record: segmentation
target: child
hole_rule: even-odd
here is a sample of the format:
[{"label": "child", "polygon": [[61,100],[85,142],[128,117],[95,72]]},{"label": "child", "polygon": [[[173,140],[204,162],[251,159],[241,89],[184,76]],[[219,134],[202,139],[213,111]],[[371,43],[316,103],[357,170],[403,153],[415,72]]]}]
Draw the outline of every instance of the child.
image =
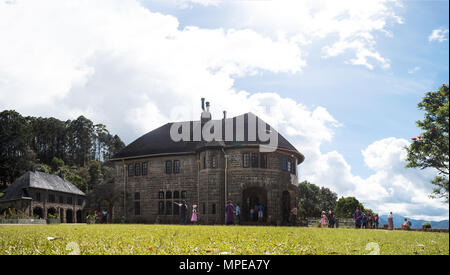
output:
[{"label": "child", "polygon": [[198,217],[197,216],[197,205],[194,204],[193,207],[191,221],[194,224],[198,223],[197,222]]},{"label": "child", "polygon": [[321,220],[321,227],[325,227],[326,223],[325,218],[326,220],[326,216],[325,211],[322,211]]},{"label": "child", "polygon": [[252,207],[250,210],[250,220],[253,221],[254,219],[254,210]]}]

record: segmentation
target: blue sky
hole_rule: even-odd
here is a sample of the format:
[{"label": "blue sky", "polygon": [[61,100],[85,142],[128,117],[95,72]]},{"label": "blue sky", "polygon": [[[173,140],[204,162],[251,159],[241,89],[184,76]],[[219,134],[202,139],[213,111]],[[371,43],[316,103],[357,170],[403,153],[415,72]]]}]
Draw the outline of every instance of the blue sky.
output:
[{"label": "blue sky", "polygon": [[[213,115],[220,116],[224,108],[233,116],[252,111],[272,124],[307,157],[300,167],[301,179],[330,188],[342,196],[355,196],[382,215],[393,209],[398,213],[411,217],[437,220],[448,218],[448,205],[428,198],[432,187],[428,182],[436,174],[430,170],[404,169],[404,147],[409,144],[410,138],[419,134],[415,122],[424,116],[416,106],[426,91],[433,91],[448,82],[448,23],[449,1],[327,1],[289,1],[154,0],[68,1],[43,0],[39,1],[0,1],[0,86],[0,109],[14,109],[26,115],[51,116],[66,120],[83,114],[98,123],[102,123],[128,143],[165,122],[198,118],[200,96],[211,101]],[[263,111],[269,106],[270,112]]]}]

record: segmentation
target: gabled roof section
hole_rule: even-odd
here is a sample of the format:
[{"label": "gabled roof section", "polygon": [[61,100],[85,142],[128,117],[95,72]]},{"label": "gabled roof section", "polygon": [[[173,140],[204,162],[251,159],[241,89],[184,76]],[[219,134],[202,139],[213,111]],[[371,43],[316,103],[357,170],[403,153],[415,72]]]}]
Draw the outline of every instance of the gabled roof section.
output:
[{"label": "gabled roof section", "polygon": [[58,176],[41,172],[35,172],[29,171],[17,179],[5,190],[5,194],[0,198],[0,201],[18,199],[24,197],[28,197],[27,188],[36,188],[71,194],[82,195],[86,195],[74,185]]},{"label": "gabled roof section", "polygon": [[[225,140],[225,121],[233,123],[233,137],[232,141],[214,141],[210,142],[202,141],[194,141],[193,135],[194,121],[179,122],[182,123],[188,123],[190,126],[190,141],[173,141],[170,135],[171,126],[175,123],[168,123],[142,136],[131,143],[114,156],[112,160],[117,160],[156,155],[183,154],[195,153],[207,147],[222,147],[226,148],[237,147],[251,147],[270,143],[258,140],[258,134],[256,141],[249,140],[248,133],[249,117],[256,120],[256,125],[258,125],[258,120],[263,120],[251,113],[247,113],[240,116],[226,119],[216,120],[212,121],[222,125],[222,140]],[[280,134],[276,132],[278,136],[278,149],[284,150],[296,155],[300,162],[304,161],[304,156],[288,141]],[[244,138],[240,142],[236,136],[237,120],[243,120],[244,124]],[[196,125],[201,122],[195,121]]]}]

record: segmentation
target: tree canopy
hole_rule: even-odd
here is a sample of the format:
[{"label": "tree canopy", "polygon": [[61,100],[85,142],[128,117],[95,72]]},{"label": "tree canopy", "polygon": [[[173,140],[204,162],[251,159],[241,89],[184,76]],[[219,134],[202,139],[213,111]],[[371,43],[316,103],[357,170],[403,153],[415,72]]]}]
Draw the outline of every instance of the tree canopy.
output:
[{"label": "tree canopy", "polygon": [[444,198],[448,203],[449,185],[449,89],[445,84],[436,91],[432,92],[427,92],[420,103],[418,103],[418,108],[425,111],[424,119],[416,122],[418,127],[421,128],[422,133],[418,136],[412,138],[412,143],[407,149],[407,163],[406,167],[423,169],[428,168],[433,168],[437,170],[437,175],[431,182],[435,187],[433,190],[432,197],[439,198]]}]

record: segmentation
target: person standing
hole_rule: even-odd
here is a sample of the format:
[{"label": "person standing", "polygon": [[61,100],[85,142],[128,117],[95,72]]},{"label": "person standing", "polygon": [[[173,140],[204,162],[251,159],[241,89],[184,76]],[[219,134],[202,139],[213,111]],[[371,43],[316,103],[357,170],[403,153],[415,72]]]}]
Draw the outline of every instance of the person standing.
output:
[{"label": "person standing", "polygon": [[102,212],[102,223],[106,224],[107,222],[107,217],[108,213],[106,209],[105,208]]},{"label": "person standing", "polygon": [[375,228],[378,229],[379,225],[379,217],[377,213],[375,216]]},{"label": "person standing", "polygon": [[329,213],[329,226],[330,228],[334,228],[335,222],[335,214],[332,208],[331,210],[330,208]]},{"label": "person standing", "polygon": [[225,209],[226,215],[226,225],[230,225],[234,224],[234,215],[235,213],[233,203],[232,205],[231,201],[228,201]]},{"label": "person standing", "polygon": [[263,222],[263,208],[264,208],[262,204],[259,204],[257,210],[258,208],[258,222],[261,223]]},{"label": "person standing", "polygon": [[356,208],[355,215],[354,213],[355,224],[355,228],[360,228],[361,226],[361,215],[362,215],[360,210],[358,209],[360,208]]},{"label": "person standing", "polygon": [[198,219],[197,212],[197,205],[194,204],[192,207],[193,207],[192,211],[191,222],[194,224],[196,224]]},{"label": "person standing", "polygon": [[391,211],[388,217],[388,230],[392,230],[394,229],[394,225],[392,212]]},{"label": "person standing", "polygon": [[297,207],[294,207],[291,211],[290,213],[291,225],[294,226],[296,225],[298,211]]},{"label": "person standing", "polygon": [[235,212],[236,218],[236,224],[240,224],[240,208],[239,204],[236,204]]},{"label": "person standing", "polygon": [[174,202],[174,203],[180,207],[179,216],[180,224],[186,224],[187,220],[187,202],[185,200],[180,203]]},{"label": "person standing", "polygon": [[325,227],[326,225],[326,215],[325,211],[322,211],[321,218],[321,227]]}]

